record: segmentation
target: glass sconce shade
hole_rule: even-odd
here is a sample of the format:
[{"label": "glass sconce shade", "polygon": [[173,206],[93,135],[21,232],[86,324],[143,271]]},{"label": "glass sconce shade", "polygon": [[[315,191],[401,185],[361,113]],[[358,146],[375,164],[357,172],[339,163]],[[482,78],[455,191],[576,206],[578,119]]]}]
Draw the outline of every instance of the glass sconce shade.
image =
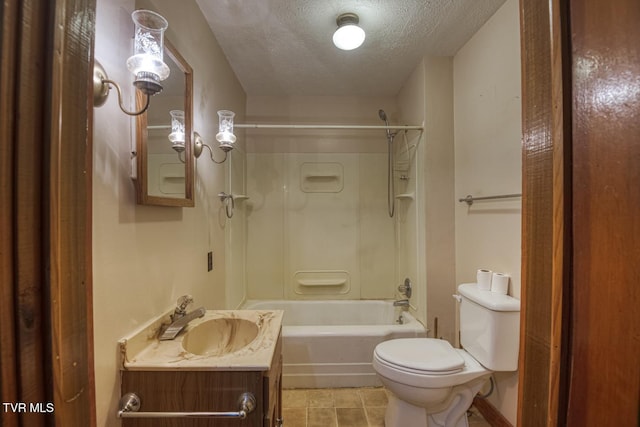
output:
[{"label": "glass sconce shade", "polygon": [[136,77],[134,84],[137,88],[146,94],[152,95],[162,90],[162,86],[160,82],[168,77],[170,72],[169,68],[163,61],[163,53],[164,49],[163,36],[164,32],[168,26],[167,21],[160,15],[154,12],[147,10],[137,10],[132,13],[132,19],[135,25],[135,30],[134,53],[127,61],[127,67]]},{"label": "glass sconce shade", "polygon": [[194,148],[194,157],[199,158],[204,148],[209,150],[211,160],[215,163],[220,164],[227,160],[228,152],[233,149],[236,138],[233,132],[235,112],[228,110],[218,110],[219,122],[219,131],[216,135],[216,139],[219,143],[219,147],[224,153],[224,158],[218,162],[214,157],[212,148],[204,142],[197,132],[193,132]]},{"label": "glass sconce shade", "polygon": [[160,15],[154,12],[146,10],[136,10],[131,14],[135,27],[134,54],[127,61],[127,67],[135,75],[134,86],[146,96],[146,103],[137,111],[129,111],[123,106],[121,89],[118,83],[108,78],[106,71],[96,59],[94,63],[93,78],[93,103],[96,108],[103,105],[108,97],[111,86],[117,90],[119,107],[127,115],[136,116],[144,113],[148,109],[150,96],[160,92],[163,88],[160,82],[169,76],[170,69],[163,61],[164,44],[163,35],[168,25],[167,21]]},{"label": "glass sconce shade", "polygon": [[235,113],[233,111],[225,110],[221,110],[217,112],[219,117],[219,131],[216,136],[216,138],[219,143],[221,150],[228,151],[233,149],[233,145],[236,141],[236,137],[233,132],[233,126]]},{"label": "glass sconce shade", "polygon": [[346,13],[339,16],[336,21],[337,21],[338,28],[333,35],[333,42],[336,47],[343,50],[352,50],[362,45],[365,39],[365,33],[363,29],[357,25],[359,23],[359,19],[357,15],[352,13]]},{"label": "glass sconce shade", "polygon": [[184,111],[180,110],[170,110],[171,122],[171,127],[172,131],[167,138],[172,142],[172,147],[175,151],[180,152],[185,151],[185,118]]}]

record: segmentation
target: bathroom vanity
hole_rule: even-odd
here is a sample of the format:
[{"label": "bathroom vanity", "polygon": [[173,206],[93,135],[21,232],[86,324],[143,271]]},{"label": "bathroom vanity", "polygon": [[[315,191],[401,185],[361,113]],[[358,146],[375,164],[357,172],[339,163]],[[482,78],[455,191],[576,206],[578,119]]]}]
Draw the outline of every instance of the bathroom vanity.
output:
[{"label": "bathroom vanity", "polygon": [[[209,310],[205,316],[190,323],[174,340],[160,341],[156,337],[163,321],[155,321],[132,336],[120,341],[121,359],[121,393],[124,401],[131,392],[137,399],[132,407],[124,410],[122,402],[118,413],[124,427],[168,426],[201,427],[275,427],[281,425],[282,339],[281,335],[282,311],[246,310]],[[249,410],[241,403],[242,399],[251,406]]]}]

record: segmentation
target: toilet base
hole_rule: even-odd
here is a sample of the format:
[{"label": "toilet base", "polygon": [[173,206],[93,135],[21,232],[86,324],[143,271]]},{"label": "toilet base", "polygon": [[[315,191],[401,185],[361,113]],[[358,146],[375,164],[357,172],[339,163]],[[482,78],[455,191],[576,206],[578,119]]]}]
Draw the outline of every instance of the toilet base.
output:
[{"label": "toilet base", "polygon": [[396,397],[396,396],[390,393],[385,416],[385,427],[397,427],[401,426],[406,427],[424,427],[428,426],[428,416],[425,408],[413,405]]},{"label": "toilet base", "polygon": [[[392,395],[391,394],[385,415],[385,427],[442,427],[446,426],[426,413],[426,409],[403,401]],[[456,425],[450,427],[469,427],[466,415],[462,415]]]},{"label": "toilet base", "polygon": [[387,409],[385,415],[385,427],[468,427],[468,422],[466,414],[472,403],[474,396],[478,393],[489,377],[488,375],[476,379],[468,383],[457,386],[453,388],[445,404],[446,409],[436,413],[428,414],[425,408],[411,404],[397,397],[393,392],[390,394]]}]

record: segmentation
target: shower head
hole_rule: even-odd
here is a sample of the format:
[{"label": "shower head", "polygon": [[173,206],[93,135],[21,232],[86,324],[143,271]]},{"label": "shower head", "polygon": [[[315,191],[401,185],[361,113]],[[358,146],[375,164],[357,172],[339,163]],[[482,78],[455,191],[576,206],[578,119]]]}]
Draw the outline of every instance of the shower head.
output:
[{"label": "shower head", "polygon": [[391,133],[388,127],[389,126],[387,116],[384,110],[380,109],[379,110],[378,112],[380,119],[384,121],[387,128],[386,130],[387,134],[387,138],[390,138],[391,134]]}]

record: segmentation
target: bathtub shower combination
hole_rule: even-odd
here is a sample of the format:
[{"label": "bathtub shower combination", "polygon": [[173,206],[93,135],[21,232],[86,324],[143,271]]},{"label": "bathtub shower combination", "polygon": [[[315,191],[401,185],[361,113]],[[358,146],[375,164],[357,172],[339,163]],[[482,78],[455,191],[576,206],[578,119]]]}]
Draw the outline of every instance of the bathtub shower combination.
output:
[{"label": "bathtub shower combination", "polygon": [[372,366],[373,352],[377,344],[389,339],[427,336],[424,327],[412,315],[393,306],[392,301],[358,300],[327,300],[305,301],[266,300],[254,301],[249,300],[244,304],[243,309],[268,310],[284,310],[283,329],[283,388],[327,388],[377,386],[381,385]]},{"label": "bathtub shower combination", "polygon": [[421,190],[417,176],[423,157],[421,150],[422,126],[391,126],[384,110],[369,112],[368,108],[349,113],[366,115],[367,125],[263,125],[247,125],[246,163],[237,164],[239,180],[231,181],[231,193],[244,194],[243,202],[236,205],[237,215],[228,223],[231,251],[238,255],[232,259],[243,260],[232,275],[247,284],[243,297],[240,288],[234,289],[239,302],[245,297],[244,309],[283,310],[283,386],[289,388],[359,387],[381,385],[372,366],[374,348],[381,342],[392,339],[427,336],[422,324],[424,291],[420,287],[413,299],[411,314],[393,305],[398,282],[405,277],[415,278],[417,283],[424,283],[420,260],[425,257],[417,240],[422,228],[419,198]]}]

